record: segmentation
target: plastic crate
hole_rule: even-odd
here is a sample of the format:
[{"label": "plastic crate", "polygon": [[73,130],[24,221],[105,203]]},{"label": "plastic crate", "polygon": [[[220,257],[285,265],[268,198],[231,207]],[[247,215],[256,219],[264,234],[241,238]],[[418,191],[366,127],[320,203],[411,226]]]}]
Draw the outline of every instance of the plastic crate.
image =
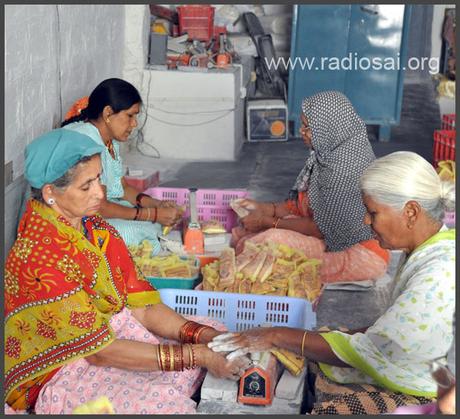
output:
[{"label": "plastic crate", "polygon": [[456,133],[456,130],[434,130],[433,161],[435,168],[440,160],[455,160]]},{"label": "plastic crate", "polygon": [[200,271],[201,263],[199,258],[196,258],[195,265],[198,269],[197,274],[191,277],[187,278],[182,278],[150,277],[146,276],[145,278],[157,289],[169,288],[180,289],[193,289],[199,284],[201,280],[200,275]]},{"label": "plastic crate", "polygon": [[256,327],[269,325],[308,329],[314,329],[316,325],[316,315],[312,309],[312,304],[305,299],[288,297],[216,292],[192,290],[160,289],[160,295],[163,303],[183,315],[189,315],[206,316],[221,322],[231,331],[241,331]]},{"label": "plastic crate", "polygon": [[[225,227],[227,232],[231,232],[231,229],[237,225],[237,216],[230,206],[230,202],[235,199],[248,197],[248,192],[245,190],[226,190],[204,189],[198,189],[196,193],[197,209],[198,220],[201,222],[213,219],[219,221]],[[157,199],[164,200],[170,200],[174,201],[179,205],[185,205],[188,207],[183,217],[189,217],[190,213],[188,205],[189,190],[186,188],[174,188],[159,187],[146,189],[145,193]]]},{"label": "plastic crate", "polygon": [[183,289],[190,289],[188,290],[194,289],[200,282],[200,278],[198,273],[196,276],[189,278],[169,278],[149,277],[145,277],[157,290],[166,288]]},{"label": "plastic crate", "polygon": [[446,226],[450,228],[455,228],[455,224],[456,220],[455,212],[446,212],[443,221]]},{"label": "plastic crate", "polygon": [[442,117],[441,129],[444,130],[454,130],[456,129],[455,124],[456,114],[444,114]]},{"label": "plastic crate", "polygon": [[213,36],[213,31],[214,15],[215,7],[208,5],[185,5],[183,6],[177,6],[179,21],[179,31],[181,35],[187,33],[190,39],[209,42]]}]

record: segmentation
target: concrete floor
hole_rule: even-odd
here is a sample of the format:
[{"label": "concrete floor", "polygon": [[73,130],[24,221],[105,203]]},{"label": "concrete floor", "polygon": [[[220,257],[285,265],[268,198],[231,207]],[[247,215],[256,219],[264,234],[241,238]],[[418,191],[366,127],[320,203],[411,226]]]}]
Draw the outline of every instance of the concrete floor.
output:
[{"label": "concrete floor", "polygon": [[[247,189],[253,198],[267,201],[284,199],[303,165],[308,153],[302,141],[298,138],[281,143],[245,143],[238,160],[233,162],[201,162],[181,160],[157,159],[144,156],[134,149],[125,155],[124,162],[129,167],[160,171],[160,186],[226,189]],[[400,124],[392,128],[390,142],[379,142],[376,138],[377,127],[368,126],[369,138],[377,157],[399,150],[408,150],[416,152],[431,161],[433,131],[440,127],[440,114],[433,83],[429,78],[423,82],[419,79],[405,82]]]}]

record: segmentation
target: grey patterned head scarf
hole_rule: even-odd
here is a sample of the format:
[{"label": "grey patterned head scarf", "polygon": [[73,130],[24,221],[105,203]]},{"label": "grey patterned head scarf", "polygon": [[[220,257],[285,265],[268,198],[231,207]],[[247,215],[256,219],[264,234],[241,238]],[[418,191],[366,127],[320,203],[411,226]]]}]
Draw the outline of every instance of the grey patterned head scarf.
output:
[{"label": "grey patterned head scarf", "polygon": [[299,191],[307,191],[314,220],[324,238],[328,251],[340,251],[373,237],[370,227],[363,224],[366,210],[362,200],[359,184],[359,178],[375,157],[367,136],[365,124],[355,111],[351,103],[341,92],[329,91],[316,94],[304,100],[302,104],[302,112],[306,117],[312,132],[312,151],[304,167],[298,176],[293,189]]}]

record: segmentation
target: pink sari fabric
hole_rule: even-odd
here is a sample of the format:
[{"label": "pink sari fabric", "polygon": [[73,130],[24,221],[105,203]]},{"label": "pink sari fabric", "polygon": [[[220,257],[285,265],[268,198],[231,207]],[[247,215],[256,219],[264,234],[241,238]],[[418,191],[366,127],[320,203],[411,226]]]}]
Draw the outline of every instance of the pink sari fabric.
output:
[{"label": "pink sari fabric", "polygon": [[[188,370],[181,372],[138,372],[110,367],[98,367],[90,365],[86,360],[82,358],[63,367],[43,388],[36,403],[35,410],[37,414],[71,414],[76,407],[104,395],[110,400],[117,414],[183,414],[196,413],[196,403],[190,398],[199,387],[205,376],[205,369]],[[118,338],[133,340],[154,344],[167,342],[166,339],[156,337],[136,320],[129,309],[125,308],[111,319],[111,325]],[[220,330],[225,329],[222,325],[207,318],[190,316],[189,318]]]},{"label": "pink sari fabric", "polygon": [[255,234],[247,234],[245,230],[240,227],[235,227],[232,232],[236,253],[239,254],[243,250],[245,241],[248,240],[256,244],[263,243],[270,243],[283,244],[296,249],[302,252],[309,258],[320,259],[322,262],[320,274],[321,283],[332,283],[376,279],[385,274],[387,267],[387,263],[375,253],[361,245],[357,244],[343,251],[333,252],[326,252],[326,247],[324,241],[320,239],[302,234],[294,231],[281,229],[269,229],[263,232]]}]

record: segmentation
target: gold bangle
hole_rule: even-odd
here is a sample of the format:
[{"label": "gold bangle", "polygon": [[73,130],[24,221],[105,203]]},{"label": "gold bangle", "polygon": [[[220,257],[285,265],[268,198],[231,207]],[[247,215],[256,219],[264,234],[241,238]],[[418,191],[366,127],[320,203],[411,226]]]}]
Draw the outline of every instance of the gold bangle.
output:
[{"label": "gold bangle", "polygon": [[170,371],[175,371],[175,361],[174,352],[174,348],[172,344],[169,344],[168,347],[169,354],[170,360]]},{"label": "gold bangle", "polygon": [[184,358],[183,349],[183,345],[179,345],[179,351],[181,367],[180,371],[184,371]]},{"label": "gold bangle", "polygon": [[168,349],[166,348],[166,344],[162,344],[164,345],[161,345],[162,349],[161,353],[162,355],[162,359],[164,370],[162,371],[171,371],[171,364],[170,353]]},{"label": "gold bangle", "polygon": [[193,344],[186,344],[188,350],[189,356],[189,362],[187,367],[185,368],[188,369],[193,369],[196,367],[196,363],[194,351],[192,345]]},{"label": "gold bangle", "polygon": [[303,335],[301,347],[301,356],[304,357],[304,350],[305,340],[307,335],[307,331],[305,331]]},{"label": "gold bangle", "polygon": [[191,368],[194,369],[197,367],[195,354],[194,349],[192,344],[190,344],[190,350],[192,354],[192,364]]},{"label": "gold bangle", "polygon": [[164,348],[162,344],[160,344],[158,345],[159,349],[160,365],[162,371],[166,371],[165,358]]},{"label": "gold bangle", "polygon": [[157,362],[160,370],[163,370],[161,361],[160,354],[159,345],[156,345],[156,348]]}]

